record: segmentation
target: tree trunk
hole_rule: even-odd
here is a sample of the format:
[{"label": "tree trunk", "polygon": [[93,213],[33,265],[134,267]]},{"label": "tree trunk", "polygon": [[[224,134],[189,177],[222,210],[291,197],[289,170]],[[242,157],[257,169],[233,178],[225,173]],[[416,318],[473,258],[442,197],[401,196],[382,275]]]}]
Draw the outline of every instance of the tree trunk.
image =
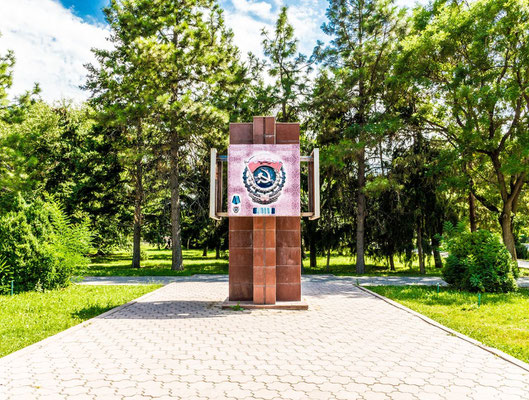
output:
[{"label": "tree trunk", "polygon": [[142,184],[142,168],[141,161],[138,161],[136,166],[135,175],[135,195],[134,206],[135,204],[134,213],[133,238],[133,247],[132,264],[132,268],[140,268],[141,252],[141,236],[142,214],[143,187]]},{"label": "tree trunk", "polygon": [[180,212],[179,174],[179,170],[178,166],[179,162],[178,158],[179,156],[178,147],[173,143],[170,153],[170,165],[171,169],[170,174],[171,204],[171,228],[172,250],[172,261],[171,270],[183,270],[182,246],[181,239]]},{"label": "tree trunk", "polygon": [[189,250],[190,246],[190,242],[191,238],[188,238],[187,241],[186,249]]},{"label": "tree trunk", "polygon": [[470,193],[469,191],[469,198],[468,196],[469,206],[469,214],[470,226],[471,232],[475,232],[477,230],[476,215],[475,202],[475,198],[471,191]]},{"label": "tree trunk", "polygon": [[417,226],[417,243],[418,251],[420,274],[425,274],[425,270],[424,257],[422,243],[422,228],[420,222],[419,222]]},{"label": "tree trunk", "polygon": [[310,238],[309,246],[310,258],[310,268],[312,269],[316,269],[317,267],[317,258],[315,240],[314,242],[313,238]]},{"label": "tree trunk", "polygon": [[287,116],[287,109],[286,111],[287,106],[286,101],[282,101],[282,117],[280,122],[289,122]]},{"label": "tree trunk", "polygon": [[441,256],[439,249],[439,242],[436,238],[432,238],[432,247],[434,258],[435,268],[442,268],[443,264]]},{"label": "tree trunk", "polygon": [[510,183],[511,191],[510,195],[507,191],[507,186],[505,178],[503,174],[498,150],[490,155],[497,177],[499,185],[503,203],[501,212],[498,219],[502,229],[502,235],[503,241],[513,260],[517,260],[514,237],[512,228],[512,221],[513,211],[516,212],[520,193],[525,182],[526,174],[522,173],[515,181]]},{"label": "tree trunk", "polygon": [[217,244],[215,249],[216,251],[216,259],[220,259],[220,244]]},{"label": "tree trunk", "polygon": [[302,274],[305,273],[304,260],[306,259],[305,246],[304,244],[305,242],[302,237],[301,244],[301,272]]},{"label": "tree trunk", "polygon": [[142,206],[144,194],[143,183],[143,163],[141,155],[142,147],[142,138],[141,121],[138,124],[136,135],[136,145],[137,157],[133,174],[134,176],[135,195],[134,200],[134,211],[133,234],[133,245],[132,264],[132,268],[140,268],[141,258],[141,238],[142,216]]},{"label": "tree trunk", "polygon": [[394,256],[392,253],[389,257],[390,269],[391,271],[395,271]]},{"label": "tree trunk", "polygon": [[361,274],[365,273],[365,258],[364,254],[365,248],[365,229],[366,207],[365,182],[365,171],[366,167],[365,152],[365,146],[360,151],[358,157],[358,183],[357,206],[356,242],[356,273]]},{"label": "tree trunk", "polygon": [[516,250],[515,245],[515,241],[512,229],[512,221],[511,217],[512,211],[505,205],[501,214],[499,220],[502,230],[502,235],[503,241],[507,249],[510,253],[513,260],[517,260]]},{"label": "tree trunk", "polygon": [[330,262],[331,254],[331,250],[330,245],[327,250],[326,268],[326,271],[329,272],[330,272]]},{"label": "tree trunk", "polygon": [[203,257],[207,257],[208,253],[208,247],[206,246],[204,246],[202,255]]},{"label": "tree trunk", "polygon": [[439,247],[435,246],[434,247],[432,243],[433,249],[433,256],[435,264],[435,268],[443,268],[443,259],[441,258],[441,254],[439,251]]}]

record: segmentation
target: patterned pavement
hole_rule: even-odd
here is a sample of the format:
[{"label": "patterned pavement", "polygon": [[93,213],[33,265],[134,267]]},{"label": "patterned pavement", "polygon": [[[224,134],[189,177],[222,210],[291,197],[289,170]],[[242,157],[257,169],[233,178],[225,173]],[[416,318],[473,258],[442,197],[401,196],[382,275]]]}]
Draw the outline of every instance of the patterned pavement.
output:
[{"label": "patterned pavement", "polygon": [[172,283],[141,298],[27,348],[0,359],[0,399],[365,399],[503,399],[527,399],[529,395],[529,370],[514,364],[355,287],[351,279],[333,279],[329,277],[312,277],[303,282],[304,297],[310,307],[308,311],[253,310],[249,311],[221,310],[220,305],[228,292],[227,283],[218,279],[190,279]]},{"label": "patterned pavement", "polygon": [[[199,274],[188,277],[174,276],[120,276],[98,277],[86,277],[78,284],[89,285],[126,285],[149,284],[167,284],[175,282],[228,282],[228,275],[202,275]],[[324,280],[343,280],[355,283],[364,286],[383,286],[390,285],[395,286],[418,285],[427,285],[434,286],[438,284],[443,286],[447,284],[440,277],[430,276],[348,276],[342,277],[331,275],[302,275],[303,282],[319,281]],[[529,287],[529,277],[522,277],[518,279],[518,287]]]}]

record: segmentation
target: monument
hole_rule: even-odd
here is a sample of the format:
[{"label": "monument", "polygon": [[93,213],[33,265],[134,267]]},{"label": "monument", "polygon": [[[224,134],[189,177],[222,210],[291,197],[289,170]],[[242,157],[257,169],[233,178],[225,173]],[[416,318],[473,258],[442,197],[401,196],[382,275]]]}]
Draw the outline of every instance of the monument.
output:
[{"label": "monument", "polygon": [[[315,148],[310,156],[300,156],[300,134],[298,123],[276,123],[274,117],[254,117],[252,123],[230,123],[230,138],[227,156],[217,154],[217,149],[211,149],[210,217],[216,219],[229,217],[229,295],[224,307],[239,303],[246,308],[273,308],[306,309],[307,305],[301,301],[301,217],[319,219],[319,151]],[[301,210],[301,162],[306,162],[308,166],[308,210]],[[227,178],[224,184],[224,166],[227,162]]]}]

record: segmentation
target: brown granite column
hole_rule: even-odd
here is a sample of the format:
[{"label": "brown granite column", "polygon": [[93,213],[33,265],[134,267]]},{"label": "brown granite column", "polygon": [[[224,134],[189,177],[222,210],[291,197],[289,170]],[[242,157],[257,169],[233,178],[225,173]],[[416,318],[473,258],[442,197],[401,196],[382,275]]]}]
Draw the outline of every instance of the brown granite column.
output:
[{"label": "brown granite column", "polygon": [[[266,216],[253,217],[253,300],[254,304],[275,304],[276,300],[276,217]],[[253,117],[253,144],[275,144],[275,117]]]},{"label": "brown granite column", "polygon": [[[253,217],[231,217],[229,220],[229,301],[251,301],[253,297]],[[253,123],[234,123],[230,125],[230,144],[253,144]]]},{"label": "brown granite column", "polygon": [[[273,304],[277,301],[301,301],[301,256],[300,217],[284,217],[261,216],[257,217],[229,217],[229,301],[253,300],[254,304]],[[253,123],[244,123],[230,124],[230,144],[299,144],[299,123],[275,123],[274,117],[254,117]]]},{"label": "brown granite column", "polygon": [[[276,228],[276,297],[277,301],[301,301],[301,250],[300,217],[277,217]],[[276,144],[300,144],[300,128],[298,123],[276,123]]]}]

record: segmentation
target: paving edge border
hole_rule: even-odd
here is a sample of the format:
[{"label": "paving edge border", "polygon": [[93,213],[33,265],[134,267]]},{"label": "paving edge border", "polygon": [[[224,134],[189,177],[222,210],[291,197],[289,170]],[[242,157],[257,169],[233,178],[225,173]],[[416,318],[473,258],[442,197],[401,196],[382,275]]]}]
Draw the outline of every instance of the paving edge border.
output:
[{"label": "paving edge border", "polygon": [[28,352],[38,349],[44,346],[49,342],[57,339],[69,333],[74,332],[92,324],[96,319],[100,319],[126,308],[131,306],[139,301],[147,298],[151,296],[159,290],[174,283],[175,282],[173,282],[166,284],[159,288],[145,294],[124,304],[113,308],[105,312],[80,323],[41,340],[0,358],[0,364],[23,355]]},{"label": "paving edge border", "polygon": [[221,304],[221,309],[232,309],[239,306],[244,309],[251,310],[292,310],[305,311],[309,309],[309,306],[305,299],[302,299],[298,301],[278,301],[272,304],[256,304],[251,301],[230,301],[228,296]]},{"label": "paving edge border", "polygon": [[405,306],[359,285],[354,285],[361,290],[393,306],[409,313],[429,324],[480,348],[488,352],[529,372],[529,364],[522,361],[512,356],[497,349],[487,346],[484,344],[463,334],[445,326],[432,319]]}]

